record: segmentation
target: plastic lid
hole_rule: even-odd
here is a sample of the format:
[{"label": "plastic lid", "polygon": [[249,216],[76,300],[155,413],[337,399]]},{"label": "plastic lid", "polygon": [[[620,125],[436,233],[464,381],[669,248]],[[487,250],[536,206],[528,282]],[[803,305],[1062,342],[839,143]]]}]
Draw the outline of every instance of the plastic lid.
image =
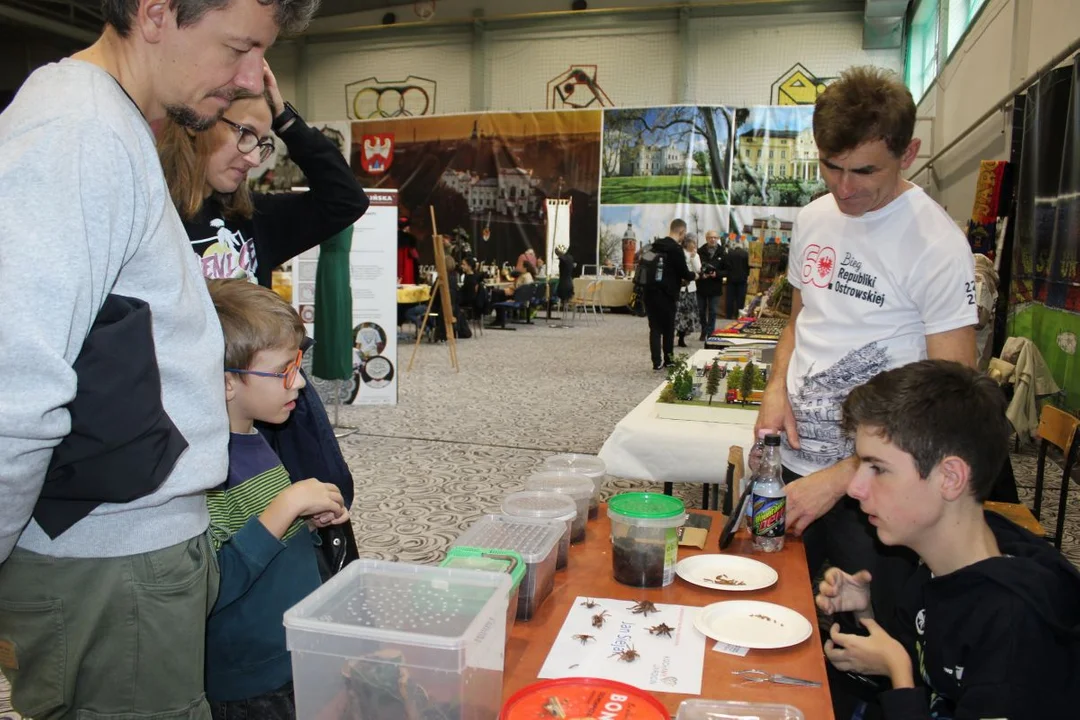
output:
[{"label": "plastic lid", "polygon": [[503,499],[502,510],[505,515],[515,516],[557,519],[562,521],[573,520],[577,514],[577,505],[573,497],[562,493],[546,491],[523,491],[509,494]]},{"label": "plastic lid", "polygon": [[780,434],[770,434],[764,437],[764,444],[767,446],[780,446],[781,442]]},{"label": "plastic lid", "polygon": [[[499,716],[500,720],[532,720],[547,717],[582,718],[601,717],[616,720],[670,720],[670,715],[664,706],[652,695],[635,687],[615,681],[595,678],[564,678],[539,682],[519,690],[504,705]],[[553,702],[558,704],[558,708],[550,706]]]},{"label": "plastic lid", "polygon": [[525,482],[526,490],[555,492],[567,494],[576,499],[587,499],[592,497],[596,489],[595,484],[587,477],[579,473],[555,471],[544,471],[529,476]]},{"label": "plastic lid", "polygon": [[513,550],[519,553],[527,564],[537,563],[543,561],[559,541],[566,530],[565,522],[547,519],[539,519],[501,515],[485,515],[478,520],[452,543],[452,547],[463,546],[496,550],[501,549]]},{"label": "plastic lid", "polygon": [[362,559],[352,562],[330,580],[284,614],[284,623],[287,629],[347,636],[382,641],[390,639],[435,647],[460,648],[487,618],[489,605],[494,601],[504,602],[510,591],[512,579],[504,574]]},{"label": "plastic lid", "polygon": [[525,574],[526,566],[522,557],[518,552],[511,550],[489,550],[478,548],[460,546],[449,548],[446,557],[439,567],[452,567],[456,568],[508,573],[512,578],[511,595],[520,584]]},{"label": "plastic lid", "polygon": [[719,717],[751,720],[804,720],[804,714],[798,709],[790,705],[765,703],[698,699],[689,699],[682,702],[677,710],[676,720],[708,720]]},{"label": "plastic lid", "polygon": [[606,464],[597,456],[573,453],[575,454],[560,454],[549,457],[544,462],[544,469],[575,472],[589,476],[590,478],[603,476],[606,472]]},{"label": "plastic lid", "polygon": [[631,518],[650,519],[660,519],[673,518],[685,513],[685,506],[682,500],[671,496],[655,493],[633,492],[635,493],[624,493],[611,497],[608,504],[610,510],[620,515]]}]

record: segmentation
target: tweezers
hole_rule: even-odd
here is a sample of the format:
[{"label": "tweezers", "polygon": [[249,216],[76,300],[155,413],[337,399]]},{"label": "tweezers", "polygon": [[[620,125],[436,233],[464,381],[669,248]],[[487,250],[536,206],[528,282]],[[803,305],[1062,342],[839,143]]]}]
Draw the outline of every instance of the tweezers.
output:
[{"label": "tweezers", "polygon": [[752,670],[732,671],[732,674],[740,676],[744,681],[756,683],[772,682],[777,684],[807,687],[820,687],[821,683],[819,682],[770,673],[761,670],[751,669]]}]

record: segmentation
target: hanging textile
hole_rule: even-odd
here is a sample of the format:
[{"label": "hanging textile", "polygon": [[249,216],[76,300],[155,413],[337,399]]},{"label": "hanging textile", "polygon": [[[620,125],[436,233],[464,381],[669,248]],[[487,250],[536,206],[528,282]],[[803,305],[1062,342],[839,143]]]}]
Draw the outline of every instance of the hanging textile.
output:
[{"label": "hanging textile", "polygon": [[1080,333],[1080,163],[1076,157],[1080,150],[1080,55],[1069,66],[1052,71],[1028,90],[1023,117],[1022,146],[1017,176],[1016,221],[1008,327],[1009,335],[1030,338],[1043,356],[1056,382],[1066,392],[1062,404],[1068,410],[1080,410],[1080,368],[1076,362],[1077,338]]}]

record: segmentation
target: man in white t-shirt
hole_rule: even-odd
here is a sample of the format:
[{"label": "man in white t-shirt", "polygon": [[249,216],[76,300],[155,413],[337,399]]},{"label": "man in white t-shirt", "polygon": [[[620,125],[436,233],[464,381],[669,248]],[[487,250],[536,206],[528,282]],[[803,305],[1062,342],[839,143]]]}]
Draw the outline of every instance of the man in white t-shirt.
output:
[{"label": "man in white t-shirt", "polygon": [[974,326],[977,321],[973,259],[964,236],[944,210],[919,188],[901,177],[916,157],[921,142],[913,137],[916,107],[908,90],[893,73],[875,67],[851,67],[816,100],[813,132],[818,148],[822,177],[830,192],[799,211],[793,230],[788,276],[793,289],[791,321],[781,337],[756,427],[784,430],[782,457],[787,485],[787,525],[796,536],[807,531],[806,548],[812,574],[825,559],[849,572],[874,568],[879,554],[875,548],[873,530],[844,493],[859,463],[840,428],[840,408],[849,391],[884,370],[927,358],[953,360],[974,366]]}]

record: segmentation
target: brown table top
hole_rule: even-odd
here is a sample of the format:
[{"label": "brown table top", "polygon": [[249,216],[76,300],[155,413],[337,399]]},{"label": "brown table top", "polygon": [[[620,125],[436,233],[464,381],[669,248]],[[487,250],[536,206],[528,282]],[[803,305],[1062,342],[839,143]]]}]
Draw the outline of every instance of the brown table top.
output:
[{"label": "brown table top", "polygon": [[[750,650],[745,658],[712,651],[715,641],[707,638],[701,698],[790,704],[800,709],[808,719],[833,719],[825,664],[802,541],[788,536],[783,552],[772,554],[752,553],[748,533],[743,528],[725,553],[748,555],[776,569],[780,580],[768,589],[748,592],[728,592],[697,587],[677,577],[667,588],[633,588],[619,583],[612,578],[610,528],[605,506],[601,506],[600,517],[588,523],[585,543],[571,547],[569,567],[556,573],[554,590],[528,622],[516,621],[508,642],[505,660],[503,695],[504,702],[516,691],[539,680],[538,674],[576,596],[580,596],[701,606],[726,600],[759,600],[785,605],[811,620],[813,636],[794,647],[775,650]],[[741,682],[732,670],[758,669],[821,682],[822,688],[790,687],[767,683],[757,684]],[[719,512],[707,512],[713,520],[705,550],[679,546],[679,560],[693,555],[715,553],[724,520]],[[680,703],[695,696],[685,694],[655,693],[673,717]]]}]

